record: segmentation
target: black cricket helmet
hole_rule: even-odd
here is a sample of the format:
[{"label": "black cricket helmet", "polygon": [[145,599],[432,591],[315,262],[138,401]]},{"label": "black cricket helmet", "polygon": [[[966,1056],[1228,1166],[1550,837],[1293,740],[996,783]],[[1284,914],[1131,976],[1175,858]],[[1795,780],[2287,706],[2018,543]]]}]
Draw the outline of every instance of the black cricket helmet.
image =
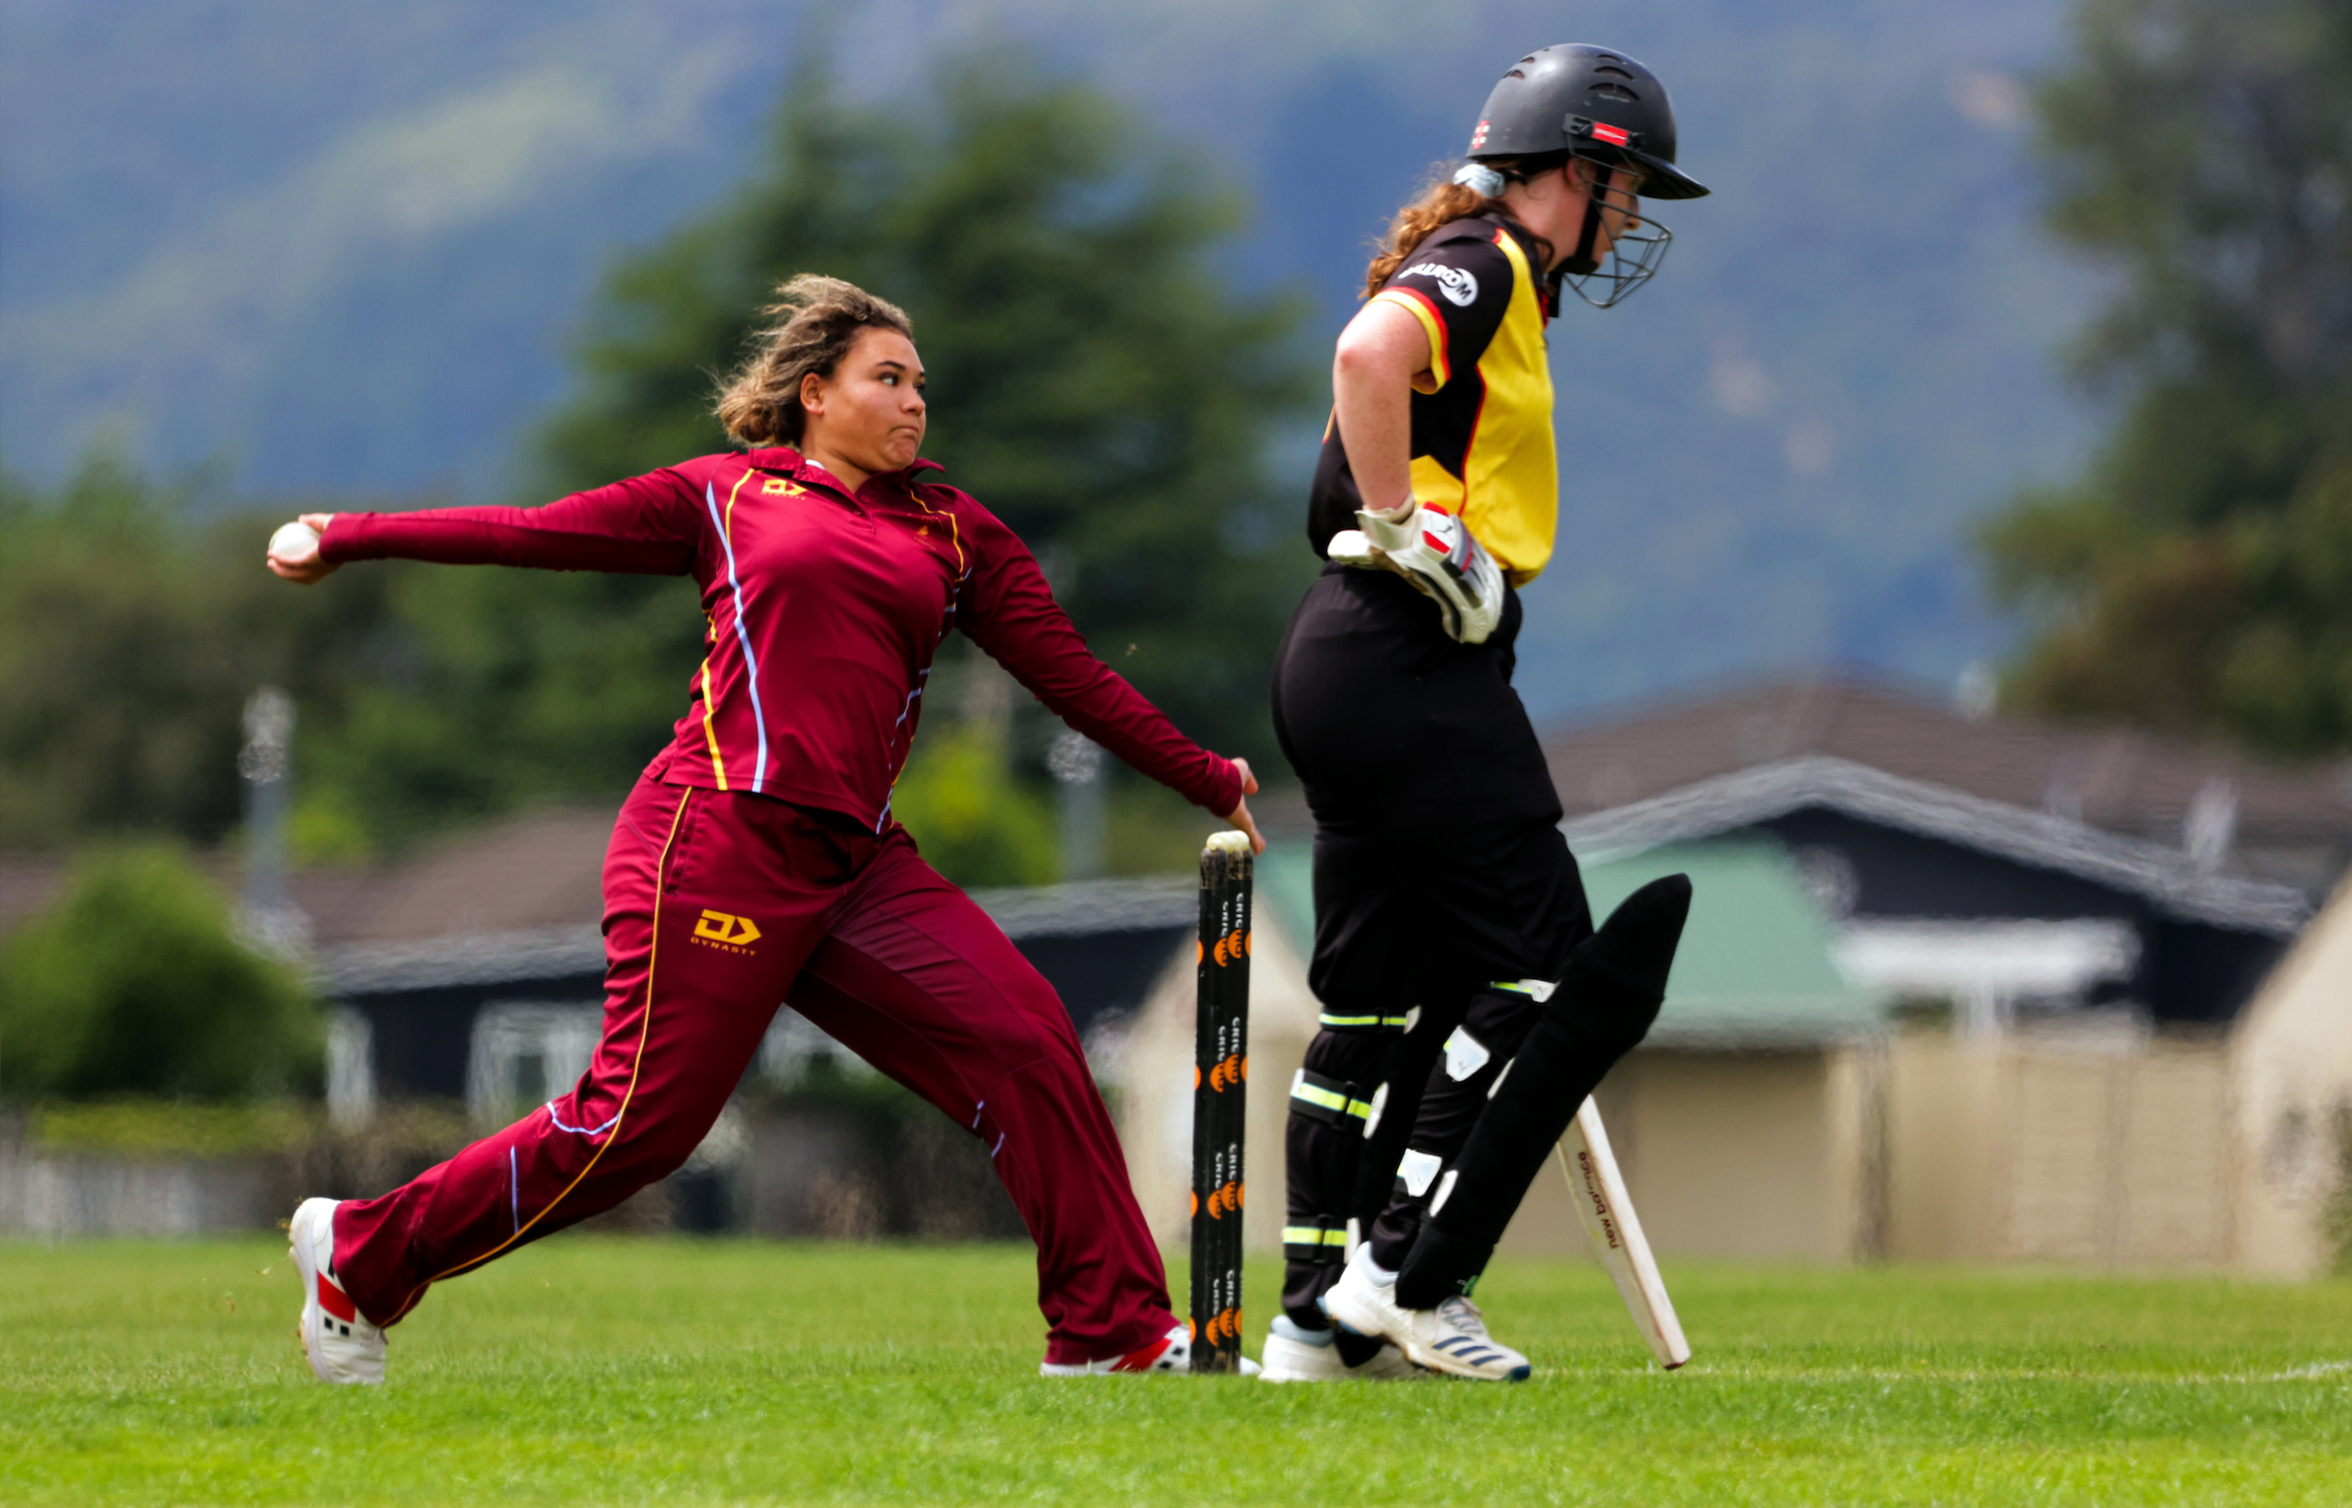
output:
[{"label": "black cricket helmet", "polygon": [[[1676,126],[1666,88],[1646,66],[1623,54],[1588,44],[1560,44],[1526,55],[1493,88],[1466,153],[1473,163],[1531,158],[1557,163],[1563,153],[1605,169],[1624,168],[1639,176],[1639,190],[1631,190],[1608,171],[1589,200],[1577,242],[1559,264],[1557,278],[1595,308],[1611,308],[1656,274],[1672,241],[1671,230],[1642,213],[1637,199],[1692,199],[1710,191],[1676,167]],[[1601,250],[1604,205],[1628,218]],[[1527,169],[1504,166],[1497,170],[1522,179]]]},{"label": "black cricket helmet", "polygon": [[1649,68],[1624,54],[1589,44],[1562,44],[1544,48],[1521,59],[1495,86],[1482,111],[1466,154],[1472,161],[1569,151],[1579,156],[1643,169],[1641,196],[1653,200],[1698,198],[1711,191],[1676,167],[1676,125],[1668,91]]}]

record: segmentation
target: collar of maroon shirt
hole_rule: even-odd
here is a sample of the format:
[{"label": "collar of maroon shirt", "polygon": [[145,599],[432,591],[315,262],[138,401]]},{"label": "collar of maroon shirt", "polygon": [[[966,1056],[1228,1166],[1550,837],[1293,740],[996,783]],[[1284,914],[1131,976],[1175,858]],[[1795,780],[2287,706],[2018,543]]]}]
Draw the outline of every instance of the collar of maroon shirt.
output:
[{"label": "collar of maroon shirt", "polygon": [[757,470],[781,473],[805,484],[817,485],[854,504],[858,494],[881,484],[901,496],[910,495],[917,478],[924,472],[945,470],[941,463],[920,456],[906,467],[894,471],[874,474],[857,491],[850,490],[829,470],[811,461],[792,447],[752,448],[745,456],[746,462]]}]

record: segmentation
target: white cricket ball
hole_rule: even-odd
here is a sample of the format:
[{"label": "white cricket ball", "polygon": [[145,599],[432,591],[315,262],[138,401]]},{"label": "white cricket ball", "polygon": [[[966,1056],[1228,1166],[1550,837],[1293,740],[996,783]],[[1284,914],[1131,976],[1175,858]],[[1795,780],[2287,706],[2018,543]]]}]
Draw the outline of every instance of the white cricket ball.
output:
[{"label": "white cricket ball", "polygon": [[269,546],[269,554],[277,559],[293,562],[314,556],[321,539],[318,532],[305,523],[295,521],[283,525],[272,535]]}]

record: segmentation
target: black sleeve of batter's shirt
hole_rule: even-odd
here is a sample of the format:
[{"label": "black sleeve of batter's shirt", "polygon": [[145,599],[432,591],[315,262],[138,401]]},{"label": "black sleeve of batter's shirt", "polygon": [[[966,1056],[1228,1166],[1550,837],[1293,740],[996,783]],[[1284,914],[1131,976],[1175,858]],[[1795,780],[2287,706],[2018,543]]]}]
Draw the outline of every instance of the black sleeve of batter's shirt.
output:
[{"label": "black sleeve of batter's shirt", "polygon": [[1401,307],[1416,316],[1430,342],[1429,372],[1414,382],[1416,390],[1432,394],[1442,389],[1457,372],[1473,370],[1502,322],[1513,292],[1513,266],[1491,237],[1502,232],[1488,226],[1440,233],[1415,251],[1373,299]]}]

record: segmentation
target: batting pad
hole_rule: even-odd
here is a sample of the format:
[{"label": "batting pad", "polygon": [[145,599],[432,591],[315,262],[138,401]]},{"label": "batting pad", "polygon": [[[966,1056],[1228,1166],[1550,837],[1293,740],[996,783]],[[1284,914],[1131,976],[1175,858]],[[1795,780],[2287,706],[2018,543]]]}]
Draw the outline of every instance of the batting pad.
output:
[{"label": "batting pad", "polygon": [[1610,1067],[1644,1037],[1657,1015],[1691,901],[1688,876],[1675,873],[1636,890],[1572,956],[1565,975],[1463,1147],[1453,1187],[1423,1225],[1397,1280],[1396,1302],[1405,1308],[1430,1309],[1450,1295],[1469,1292],[1553,1146]]}]

